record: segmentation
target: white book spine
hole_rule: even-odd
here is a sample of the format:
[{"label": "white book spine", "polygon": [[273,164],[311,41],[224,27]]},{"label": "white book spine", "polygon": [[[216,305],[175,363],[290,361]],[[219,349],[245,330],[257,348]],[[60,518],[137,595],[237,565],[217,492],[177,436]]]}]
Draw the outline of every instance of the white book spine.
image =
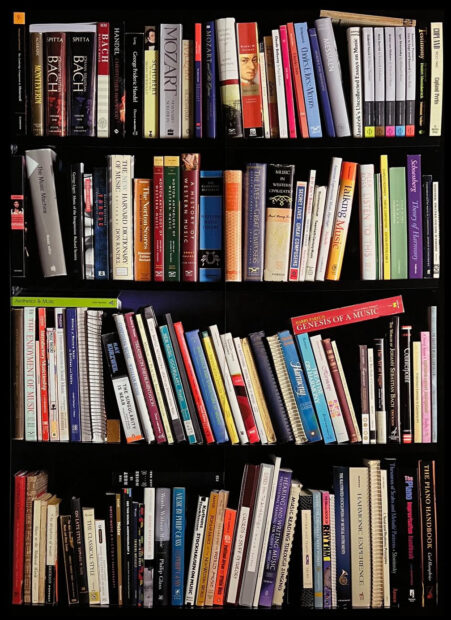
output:
[{"label": "white book spine", "polygon": [[313,205],[316,177],[316,170],[311,170],[310,173],[307,194],[307,198],[304,213],[304,228],[301,249],[301,257],[299,271],[299,281],[305,281],[309,242]]},{"label": "white book spine", "polygon": [[327,403],[337,441],[337,443],[347,442],[349,439],[339,402],[333,382],[325,352],[322,343],[321,335],[319,334],[310,338],[312,348],[323,388],[324,393]]},{"label": "white book spine", "polygon": [[32,575],[31,590],[31,604],[39,604],[39,579],[40,541],[41,511],[41,501],[38,499],[34,499],[33,502],[32,541],[32,569],[31,577]]},{"label": "white book spine", "polygon": [[143,549],[144,557],[144,561],[155,559],[155,547],[154,543],[155,535],[155,488],[151,487],[146,487],[144,490],[144,551]]},{"label": "white book spine", "polygon": [[388,475],[387,470],[381,469],[380,473],[381,479],[381,494],[382,516],[382,525],[383,561],[383,604],[384,608],[390,608],[391,604],[390,579],[390,532],[389,523],[388,500]]},{"label": "white book spine", "polygon": [[37,441],[37,400],[36,396],[37,392],[36,383],[36,309],[33,307],[25,307],[23,317],[24,351],[24,399],[25,421],[25,439],[31,441]]},{"label": "white book spine", "polygon": [[363,132],[362,87],[362,66],[360,36],[360,27],[349,27],[347,30],[347,36],[351,90],[352,124],[352,135],[356,138],[363,138]]},{"label": "white book spine", "polygon": [[60,441],[59,430],[59,415],[57,393],[57,375],[56,352],[56,337],[55,328],[46,328],[47,352],[48,393],[49,421],[50,441]]},{"label": "white book spine", "polygon": [[336,542],[335,519],[335,495],[331,492],[329,497],[330,501],[330,520],[331,542],[331,580],[332,602],[332,608],[335,609],[337,608],[337,596],[336,553]]},{"label": "white book spine", "polygon": [[89,594],[89,605],[100,604],[100,590],[96,538],[95,517],[93,508],[83,508],[83,525],[85,549],[86,570]]},{"label": "white book spine", "polygon": [[108,155],[109,196],[110,216],[110,247],[112,279],[117,280],[132,280],[134,276],[133,259],[133,200],[132,181],[134,174],[134,155]]},{"label": "white book spine", "polygon": [[[46,566],[57,568],[58,552],[58,525],[59,507],[60,499],[55,503],[50,503],[47,508],[47,522],[46,545]],[[44,597],[44,603],[45,601],[45,595]]]},{"label": "white book spine", "polygon": [[431,71],[430,76],[431,80],[430,111],[430,116],[429,135],[437,137],[442,135],[441,134],[443,95],[443,22],[432,22],[430,25],[431,29],[430,33],[431,43]]},{"label": "white book spine", "polygon": [[331,238],[334,221],[339,188],[342,158],[334,157],[332,159],[327,190],[323,221],[321,231],[321,237],[319,247],[319,253],[316,271],[316,280],[324,281],[328,258]]},{"label": "white book spine", "polygon": [[259,565],[253,603],[253,607],[258,607],[263,576],[265,567],[266,557],[266,552],[268,545],[269,538],[271,530],[272,520],[280,470],[281,462],[281,457],[276,457],[274,461],[274,467],[271,484],[269,501],[266,513],[266,521],[263,535]]},{"label": "white book spine", "polygon": [[160,383],[149,344],[143,320],[141,315],[138,312],[135,316],[142,343],[148,366],[155,395],[165,431],[168,444],[173,444],[174,440],[168,417],[168,415]]},{"label": "white book spine", "polygon": [[209,329],[220,370],[223,378],[228,400],[231,408],[235,424],[240,440],[241,444],[245,444],[249,442],[234,388],[225,356],[225,354],[221,339],[217,325],[211,325]]},{"label": "white book spine", "polygon": [[160,137],[165,138],[181,138],[182,80],[182,24],[160,24],[160,80],[159,84],[160,96]]},{"label": "white book spine", "polygon": [[[380,27],[374,27],[374,62],[375,84],[375,113],[376,137],[385,135],[385,43],[384,28]],[[378,133],[378,126],[381,133]]]},{"label": "white book spine", "polygon": [[118,404],[119,411],[125,437],[127,442],[141,435],[141,427],[140,429],[138,414],[135,407],[132,390],[128,376],[112,378],[113,387],[116,397],[116,401]]},{"label": "white book spine", "polygon": [[105,520],[95,520],[96,536],[96,549],[98,561],[99,586],[100,596],[100,605],[109,605],[108,571],[107,555],[105,527]]},{"label": "white book spine", "polygon": [[55,308],[56,349],[57,367],[57,393],[59,420],[59,433],[60,441],[69,441],[69,416],[68,397],[67,374],[66,344],[65,327],[65,310],[62,308]]},{"label": "white book spine", "polygon": [[35,358],[36,380],[36,392],[35,396],[36,400],[36,413],[37,435],[37,440],[42,442],[42,427],[41,404],[41,377],[40,354],[40,344],[38,339],[35,343]]},{"label": "white book spine", "polygon": [[432,186],[432,210],[433,232],[433,278],[440,278],[440,226],[439,203],[439,181],[433,181]]},{"label": "white book spine", "polygon": [[[267,436],[263,425],[260,411],[252,384],[249,372],[244,355],[241,342],[239,336],[233,339],[236,352],[241,368],[242,373],[251,405],[260,438],[262,444],[267,444],[268,442]],[[226,338],[232,338],[231,334],[225,334]]]},{"label": "white book spine", "polygon": [[272,32],[274,59],[275,76],[276,84],[277,103],[279,127],[279,138],[288,138],[288,130],[286,106],[285,90],[283,70],[282,57],[280,39],[280,32],[275,28]]},{"label": "white book spine", "polygon": [[412,341],[412,356],[413,364],[412,362],[413,374],[413,409],[414,431],[414,443],[422,443],[422,385],[421,362],[421,341]]},{"label": "white book spine", "polygon": [[374,137],[375,126],[374,125],[375,82],[374,61],[374,40],[372,27],[364,27],[361,29],[362,39],[363,65],[363,82],[364,86],[363,90],[364,108],[364,133],[365,137]]},{"label": "white book spine", "polygon": [[374,177],[374,164],[364,164],[359,166],[360,172],[360,189],[359,200],[360,246],[361,278],[364,280],[376,280],[376,231]]},{"label": "white book spine", "polygon": [[[406,41],[406,135],[413,136],[416,119],[415,112],[416,90],[416,62],[417,58],[416,47],[416,27],[406,27],[405,31]],[[407,132],[407,126],[411,126],[411,130]]]},{"label": "white book spine", "polygon": [[[395,95],[397,111],[396,118],[396,127],[405,125],[405,112],[406,90],[406,38],[405,27],[395,27],[395,55],[396,59],[395,70]],[[398,135],[405,135],[401,133]]]},{"label": "white book spine", "polygon": [[260,81],[262,93],[262,110],[263,114],[264,136],[266,138],[270,138],[269,104],[267,83],[266,66],[265,58],[265,54],[263,51],[259,53],[260,61],[260,74],[261,78]]},{"label": "white book spine", "polygon": [[396,85],[396,62],[395,39],[395,27],[385,27],[385,90],[386,112],[386,125],[391,127],[389,134],[386,129],[386,135],[394,137],[395,113]]},{"label": "white book spine", "polygon": [[154,318],[147,318],[147,322],[158,369],[159,369],[164,391],[170,414],[172,420],[178,420],[179,418],[178,410],[164,359],[157,332]]},{"label": "white book spine", "polygon": [[320,18],[315,21],[320,48],[330,100],[335,129],[337,137],[343,137],[351,135],[342,81],[341,70],[337,48],[331,18]]},{"label": "white book spine", "polygon": [[113,314],[122,349],[133,393],[144,433],[147,443],[149,443],[155,439],[148,412],[137,369],[125,322],[124,316],[120,314]]},{"label": "white book spine", "polygon": [[320,239],[323,222],[327,190],[326,186],[316,186],[313,204],[311,228],[307,258],[305,281],[314,281],[315,279]]},{"label": "white book spine", "polygon": [[357,442],[361,442],[362,439],[353,404],[349,388],[347,382],[346,378],[337,346],[335,341],[332,341],[331,343],[339,372],[342,382],[344,391],[354,427],[356,432],[357,438]]},{"label": "white book spine", "polygon": [[194,606],[196,594],[201,558],[209,500],[208,497],[199,496],[198,501],[191,550],[190,558],[187,575],[188,574],[185,598],[185,605],[189,605]]},{"label": "white book spine", "polygon": [[314,586],[314,574],[313,572],[314,564],[312,560],[313,556],[313,548],[312,531],[313,527],[312,518],[312,510],[302,509],[301,512],[301,526],[302,548],[302,588],[308,590],[313,590]]},{"label": "white book spine", "polygon": [[374,370],[374,349],[368,346],[368,383],[369,405],[369,412],[370,434],[370,444],[376,444],[377,440],[376,409],[375,406],[375,393]]}]

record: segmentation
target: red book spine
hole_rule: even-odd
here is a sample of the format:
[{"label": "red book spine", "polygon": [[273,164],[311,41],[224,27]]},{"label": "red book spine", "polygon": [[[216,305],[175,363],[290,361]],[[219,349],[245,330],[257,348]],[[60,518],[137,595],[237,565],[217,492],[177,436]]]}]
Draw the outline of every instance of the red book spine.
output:
[{"label": "red book spine", "polygon": [[42,441],[49,441],[49,417],[48,392],[47,352],[46,331],[46,308],[39,308],[38,313],[39,352],[40,376],[41,419]]},{"label": "red book spine", "polygon": [[157,443],[164,443],[166,438],[160,414],[155,397],[151,381],[136,328],[134,322],[134,312],[127,312],[124,317],[140,380],[150,419]]},{"label": "red book spine", "polygon": [[233,538],[237,511],[233,509],[227,508],[224,517],[224,522],[223,533],[219,557],[218,571],[215,589],[213,604],[222,606],[224,603],[224,598],[226,589],[227,579],[233,542]]},{"label": "red book spine", "polygon": [[15,475],[14,490],[14,517],[13,540],[13,562],[12,579],[13,583],[12,596],[12,604],[23,604],[24,564],[24,550],[25,528],[25,510],[26,488],[26,477],[25,472],[19,472]]},{"label": "red book spine", "polygon": [[294,27],[294,23],[288,23],[287,28],[288,40],[291,64],[298,115],[299,122],[302,138],[308,138],[309,136],[304,97],[303,90],[301,73],[297,49]]},{"label": "red book spine", "polygon": [[164,172],[163,157],[155,157],[154,160],[153,177],[154,215],[154,279],[157,282],[164,282]]},{"label": "red book spine", "polygon": [[259,58],[257,22],[237,23],[237,40],[239,58],[240,84],[242,103],[243,125],[245,137],[263,137],[262,97],[261,92]]},{"label": "red book spine", "polygon": [[208,444],[214,443],[214,437],[208,417],[205,405],[203,400],[198,382],[185,340],[183,326],[181,322],[174,323],[174,327],[182,356],[194,400],[206,442]]},{"label": "red book spine", "polygon": [[286,100],[289,134],[289,138],[297,138],[296,129],[295,112],[293,91],[288,41],[287,28],[285,25],[279,26],[282,57],[284,80],[285,86]]},{"label": "red book spine", "polygon": [[292,318],[291,320],[293,331],[295,335],[348,324],[356,323],[381,317],[400,314],[404,312],[402,296],[397,296],[349,306],[336,309],[328,310]]},{"label": "red book spine", "polygon": [[343,385],[330,339],[324,339],[322,342],[331,373],[332,378],[336,391],[349,439],[351,443],[357,442],[358,439],[346,397]]},{"label": "red book spine", "polygon": [[110,28],[108,22],[99,22],[97,25],[97,35],[98,39],[97,44],[98,57],[97,66],[97,74],[101,76],[108,76],[110,71],[109,66],[109,46]]},{"label": "red book spine", "polygon": [[182,176],[182,212],[183,216],[181,261],[182,265],[182,281],[193,282],[198,281],[199,216],[199,184],[200,154],[182,154],[181,160]]},{"label": "red book spine", "polygon": [[62,32],[56,32],[54,33],[46,33],[45,37],[46,43],[46,78],[45,82],[46,104],[46,135],[67,136],[67,117],[66,94],[66,33]]},{"label": "red book spine", "polygon": [[252,410],[247,394],[244,380],[241,374],[237,375],[231,375],[232,382],[234,386],[235,392],[245,428],[250,443],[257,443],[260,439]]}]

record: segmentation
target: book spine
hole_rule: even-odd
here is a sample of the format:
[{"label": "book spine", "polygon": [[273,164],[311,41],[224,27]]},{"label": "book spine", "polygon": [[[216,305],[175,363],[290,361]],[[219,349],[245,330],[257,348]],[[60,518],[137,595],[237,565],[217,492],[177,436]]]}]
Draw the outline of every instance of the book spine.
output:
[{"label": "book spine", "polygon": [[27,480],[25,472],[17,472],[14,477],[14,505],[13,538],[13,548],[12,585],[12,604],[23,604],[24,563],[25,525],[25,516],[26,486]]},{"label": "book spine", "polygon": [[412,326],[402,326],[400,339],[402,367],[401,370],[401,421],[402,443],[412,443],[413,439],[412,414],[412,365],[411,361],[412,341]]},{"label": "book spine", "polygon": [[430,105],[429,136],[441,136],[442,113],[443,99],[443,22],[431,22],[430,27],[430,40],[431,48],[430,59]]},{"label": "book spine", "polygon": [[288,281],[299,281],[299,276],[303,230],[305,207],[307,188],[307,182],[296,182],[296,195],[294,208],[293,227],[291,239],[291,248]]},{"label": "book spine", "polygon": [[77,312],[75,308],[68,308],[66,312],[67,328],[66,327],[67,345],[68,373],[69,419],[70,417],[70,441],[82,441],[81,428],[81,411],[79,385],[79,369],[78,346]]},{"label": "book spine", "polygon": [[127,135],[143,137],[143,83],[144,33],[125,32],[125,79],[126,99],[125,130]]},{"label": "book spine", "polygon": [[219,556],[218,570],[213,601],[213,605],[223,606],[226,593],[226,587],[228,580],[229,570],[234,539],[235,527],[237,514],[237,510],[226,508],[224,516],[224,524],[221,544]]},{"label": "book spine", "polygon": [[93,174],[83,174],[83,187],[84,205],[83,209],[84,237],[84,245],[83,243],[84,253],[83,259],[84,263],[84,278],[87,280],[93,280],[95,275],[94,270],[94,215],[93,192]]},{"label": "book spine", "polygon": [[68,33],[67,38],[67,77],[68,81],[67,88],[68,125],[67,130],[68,135],[94,136],[96,124],[96,93],[97,71],[97,49],[96,32],[88,32]]},{"label": "book spine", "polygon": [[56,332],[54,328],[46,328],[46,350],[47,364],[48,386],[48,399],[49,421],[49,437],[50,441],[60,441],[59,428],[59,410],[57,398],[57,384],[56,347]]},{"label": "book spine", "polygon": [[316,81],[318,86],[319,94],[325,125],[326,133],[328,137],[335,137],[335,130],[330,100],[326,80],[323,63],[320,50],[316,28],[309,28],[308,32],[309,34],[312,57],[315,71]]},{"label": "book spine", "polygon": [[108,576],[106,541],[105,537],[106,533],[105,528],[105,521],[96,519],[95,521],[96,535],[96,547],[98,562],[99,581],[100,601],[100,605],[109,605]]},{"label": "book spine", "polygon": [[42,32],[29,33],[30,49],[30,72],[31,76],[30,93],[31,117],[31,131],[33,136],[43,136],[45,129],[45,119],[44,114],[45,110],[44,95],[44,36]]},{"label": "book spine", "polygon": [[256,21],[247,23],[239,23],[236,25],[237,37],[237,48],[239,60],[240,76],[240,85],[242,106],[244,137],[263,137],[262,97],[261,97],[258,36],[258,29]]},{"label": "book spine", "polygon": [[385,343],[384,338],[374,338],[374,346],[375,396],[376,422],[376,435],[377,443],[387,443],[387,418],[385,402]]},{"label": "book spine", "polygon": [[265,225],[264,210],[266,191],[267,164],[248,164],[246,170],[244,184],[244,246],[243,261],[244,281],[262,281],[263,277]]},{"label": "book spine", "polygon": [[374,27],[374,53],[375,89],[375,133],[376,137],[385,137],[385,44],[384,27]]},{"label": "book spine", "polygon": [[317,92],[317,88],[315,80],[314,67],[307,23],[297,23],[294,25],[296,37],[304,97],[309,134],[309,137],[322,137],[322,132]]},{"label": "book spine", "polygon": [[353,137],[358,138],[363,138],[363,109],[362,86],[362,58],[360,36],[360,27],[356,26],[347,28],[347,40],[349,60],[349,69],[351,85],[352,132]]},{"label": "book spine", "polygon": [[146,487],[144,490],[144,539],[143,543],[144,563],[144,573],[143,582],[144,596],[143,607],[149,608],[153,607],[153,591],[155,551],[155,488]]},{"label": "book spine", "polygon": [[164,231],[164,174],[164,158],[156,155],[153,162],[153,226],[154,230],[153,257],[153,265],[154,281],[159,282],[164,282],[164,246],[165,242]]},{"label": "book spine", "polygon": [[109,198],[107,192],[107,176],[105,168],[94,168],[93,173],[93,178],[94,236],[94,279],[101,280],[109,279]]},{"label": "book spine", "polygon": [[[276,86],[275,60],[274,55],[274,49],[272,36],[265,36],[263,39],[263,43],[266,69],[267,89],[268,102],[269,124],[269,131],[271,139],[279,137],[278,110]],[[306,121],[304,117],[304,124],[306,128]]]},{"label": "book spine", "polygon": [[399,371],[400,367],[399,324],[399,316],[395,316],[389,321],[388,330],[388,373],[389,379],[387,388],[388,390],[388,443],[399,443],[401,439],[400,418],[400,378]]},{"label": "book spine", "polygon": [[322,501],[322,548],[323,570],[323,609],[332,609],[332,594],[331,563],[331,515],[330,494],[326,491],[321,491]]},{"label": "book spine", "polygon": [[412,341],[412,354],[413,392],[412,396],[413,402],[413,439],[414,443],[422,443],[422,373],[421,350],[421,341]]},{"label": "book spine", "polygon": [[431,443],[432,439],[431,428],[431,376],[430,353],[430,334],[427,330],[420,333],[421,343],[421,364],[422,408],[422,443]]},{"label": "book spine", "polygon": [[240,282],[242,279],[242,170],[224,170],[224,213],[225,269],[225,282]]},{"label": "book spine", "polygon": [[402,603],[407,603],[411,606],[418,605],[420,599],[421,583],[421,561],[419,543],[421,533],[418,528],[419,524],[418,482],[417,477],[417,472],[414,468],[407,467],[402,474],[401,521],[404,534],[404,539],[403,543],[406,554],[404,558],[403,588],[401,589]]},{"label": "book spine", "polygon": [[159,52],[156,45],[156,26],[145,26],[144,49],[144,138],[154,138],[158,137],[159,119],[159,112],[158,108],[159,98]]},{"label": "book spine", "polygon": [[370,530],[369,487],[369,476],[367,467],[349,467],[350,531],[357,534],[351,537],[351,576],[359,575],[359,579],[352,579],[351,588],[351,594],[352,608],[369,608],[371,604],[371,563]]},{"label": "book spine", "polygon": [[299,281],[305,281],[305,276],[309,245],[311,224],[315,188],[316,174],[316,170],[310,170],[306,202],[304,213],[303,236],[301,246],[301,254],[299,272]]},{"label": "book spine", "polygon": [[416,60],[417,56],[416,51],[416,31],[415,27],[406,27],[406,137],[413,137],[415,134],[415,118],[416,90]]},{"label": "book spine", "polygon": [[69,272],[76,276],[84,279],[84,243],[83,232],[84,228],[83,199],[83,183],[84,163],[71,164],[69,172],[70,195],[71,215],[71,225],[72,241],[68,258],[69,266]]},{"label": "book spine", "polygon": [[160,114],[160,137],[165,138],[181,138],[181,106],[182,84],[182,24],[162,24],[160,26],[161,55],[160,62],[160,100],[159,104]]},{"label": "book spine", "polygon": [[386,137],[395,137],[396,110],[396,63],[395,40],[395,28],[391,27],[385,27],[385,82],[386,120],[385,133]]},{"label": "book spine", "polygon": [[194,115],[195,137],[198,138],[202,138],[203,134],[203,122],[202,105],[203,101],[202,72],[202,23],[195,23],[194,48]]},{"label": "book spine", "polygon": [[365,164],[360,166],[360,187],[359,200],[360,246],[361,270],[361,276],[363,280],[376,280],[376,226],[375,217],[376,213],[375,206],[374,177],[374,164]]},{"label": "book spine", "polygon": [[405,130],[406,112],[406,34],[405,27],[395,27],[395,40],[396,68],[395,72],[396,78],[396,115],[395,119],[396,125],[396,137],[405,137],[406,129]]},{"label": "book spine", "polygon": [[133,217],[132,182],[134,166],[134,155],[108,155],[109,165],[109,186],[111,221],[111,229],[110,234],[112,263],[111,268],[113,280],[131,280],[133,276],[133,254],[132,250],[133,230]]},{"label": "book spine", "polygon": [[356,179],[357,164],[352,162],[343,162],[341,170],[339,194],[337,199],[336,216],[331,241],[330,251],[326,273],[326,279],[336,280],[340,279],[342,265],[350,219]]},{"label": "book spine", "polygon": [[440,223],[439,200],[439,181],[433,181],[432,186],[432,234],[433,238],[432,242],[433,250],[432,252],[433,256],[433,278],[439,279],[440,275]]},{"label": "book spine", "polygon": [[429,69],[430,67],[430,50],[428,38],[429,34],[428,28],[421,26],[417,28],[417,57],[416,61],[417,67],[417,84],[418,88],[417,95],[417,123],[419,135],[424,135],[427,130],[428,121],[427,117],[428,113],[428,88],[430,81]]},{"label": "book spine", "polygon": [[36,367],[37,363],[36,350],[36,308],[24,308],[24,313],[23,317],[24,321],[23,326],[24,335],[23,342],[24,372],[23,378],[24,388],[25,428],[25,439],[28,441],[37,441],[37,410]]},{"label": "book spine", "polygon": [[24,440],[25,436],[25,400],[24,369],[24,311],[22,307],[19,309],[14,309],[12,313],[12,324],[14,364],[12,373],[13,385],[14,426],[14,431],[13,438],[16,439]]},{"label": "book spine", "polygon": [[26,135],[28,130],[27,125],[27,108],[28,98],[27,77],[26,72],[28,68],[28,63],[26,41],[26,14],[23,12],[13,12],[13,32],[12,39],[14,46],[13,51],[14,59],[13,63],[14,89],[13,109],[14,113],[14,130],[17,135]]},{"label": "book spine", "polygon": [[221,281],[223,273],[223,258],[222,237],[223,215],[223,172],[218,170],[200,171],[199,237],[199,254],[198,258],[199,270],[199,282]]},{"label": "book spine", "polygon": [[362,47],[362,51],[364,86],[363,93],[364,104],[363,106],[364,124],[364,137],[369,138],[375,137],[375,82],[374,59],[374,36],[372,27],[364,27],[361,29]]},{"label": "book spine", "polygon": [[381,185],[382,205],[382,239],[383,267],[383,279],[387,280],[391,279],[391,242],[390,219],[390,207],[389,184],[389,177],[388,160],[387,155],[380,155],[380,162]]},{"label": "book spine", "polygon": [[150,281],[152,272],[152,257],[151,238],[152,234],[151,219],[152,208],[150,199],[151,195],[151,181],[148,179],[134,179],[134,279],[136,281]]},{"label": "book spine", "polygon": [[421,154],[416,155],[407,155],[407,194],[408,216],[408,226],[409,236],[408,240],[409,256],[409,278],[423,278],[423,230],[421,172]]},{"label": "book spine", "polygon": [[224,526],[224,519],[228,501],[229,492],[221,489],[218,496],[218,503],[214,526],[211,551],[206,588],[205,602],[205,606],[210,607],[213,605],[214,594],[219,565],[221,540]]},{"label": "book spine", "polygon": [[77,334],[79,383],[80,399],[81,441],[92,441],[91,407],[89,385],[89,372],[88,349],[87,326],[87,308],[77,308]]},{"label": "book spine", "polygon": [[86,556],[86,570],[89,593],[89,605],[100,605],[100,590],[98,568],[98,562],[96,545],[94,508],[82,508],[84,540]]},{"label": "book spine", "polygon": [[381,481],[381,496],[382,518],[383,542],[383,608],[390,608],[391,604],[390,595],[390,537],[389,519],[388,498],[388,473],[385,469],[381,469],[380,473]]},{"label": "book spine", "polygon": [[438,601],[438,561],[437,520],[436,497],[436,472],[435,461],[423,460],[419,460],[418,466],[419,520],[421,539],[422,584],[421,602],[423,608],[432,608],[436,606]]},{"label": "book spine", "polygon": [[110,120],[109,116],[110,106],[110,48],[111,44],[110,33],[110,24],[107,22],[99,22],[97,26],[97,124],[97,137],[103,137],[108,138],[110,135]]},{"label": "book spine", "polygon": [[199,578],[195,603],[197,607],[204,607],[205,603],[207,588],[208,575],[211,557],[212,548],[215,526],[215,522],[217,517],[219,497],[219,491],[212,491],[210,494],[208,509],[205,526],[205,534],[200,563]]},{"label": "book spine", "polygon": [[46,135],[51,135],[61,137],[67,135],[66,84],[66,61],[67,57],[66,46],[66,40],[67,36],[65,32],[45,33],[45,56],[46,60],[45,83],[45,93],[46,109],[45,113],[46,123]]},{"label": "book spine", "polygon": [[172,521],[171,544],[171,606],[182,606],[184,599],[184,577],[185,573],[184,566],[185,536],[185,519],[186,505],[185,488],[179,487],[175,487],[172,491]]},{"label": "book spine", "polygon": [[289,51],[288,40],[287,27],[284,25],[279,28],[281,50],[283,73],[286,97],[288,125],[288,134],[290,138],[297,138],[296,129],[295,112],[292,81],[291,72]]},{"label": "book spine", "polygon": [[405,167],[392,167],[389,169],[390,199],[390,225],[391,247],[391,279],[406,279],[408,276],[408,244],[407,221],[406,186]]},{"label": "book spine", "polygon": [[194,282],[198,281],[199,221],[200,184],[199,180],[200,154],[182,154],[181,158],[182,178],[182,218],[181,263],[182,281],[187,281]]},{"label": "book spine", "polygon": [[110,93],[111,103],[110,117],[111,133],[113,137],[123,137],[125,134],[125,55],[124,22],[114,23],[111,28],[112,38],[111,63],[111,89]]},{"label": "book spine", "polygon": [[430,306],[428,309],[428,329],[430,333],[430,348],[431,386],[431,437],[433,443],[437,443],[438,433],[438,421],[437,417],[438,413],[438,379],[437,372],[438,357],[437,322],[437,306]]},{"label": "book spine", "polygon": [[307,259],[305,275],[305,281],[314,281],[317,268],[318,256],[320,243],[320,239],[323,227],[323,222],[327,188],[323,186],[316,186],[315,190],[312,213],[311,228],[309,240],[309,245],[307,255]]},{"label": "book spine", "polygon": [[367,345],[359,345],[360,380],[361,417],[362,439],[362,444],[370,444],[370,420],[369,397],[368,357],[368,349]]},{"label": "book spine", "polygon": [[381,478],[380,461],[375,459],[364,459],[364,464],[368,467],[369,483],[369,497],[371,540],[371,608],[379,608],[383,607],[384,594],[383,589],[384,585],[383,546],[382,503],[381,488]]},{"label": "book spine", "polygon": [[73,533],[70,515],[61,515],[59,519],[60,523],[61,541],[62,554],[63,558],[66,582],[67,601],[69,605],[75,604],[79,604],[78,589],[76,578],[75,555],[73,540]]},{"label": "book spine", "polygon": [[214,20],[205,24],[205,37],[204,41],[205,51],[204,57],[205,77],[204,83],[205,93],[205,137],[210,138],[216,138],[216,126],[217,122],[216,115],[216,91],[217,87],[216,64],[216,46],[215,41],[216,37]]},{"label": "book spine", "polygon": [[283,602],[287,581],[293,544],[294,535],[298,513],[299,498],[300,492],[300,483],[296,481],[292,481],[290,494],[288,502],[286,517],[281,544],[280,558],[277,570],[275,590],[273,598],[273,605],[280,608]]},{"label": "book spine", "polygon": [[431,278],[433,275],[433,241],[432,208],[432,176],[423,174],[422,177],[422,196],[423,218],[423,278]]},{"label": "book spine", "polygon": [[196,593],[199,575],[200,563],[203,544],[205,531],[205,525],[208,511],[209,497],[198,496],[197,508],[194,526],[189,564],[189,568],[187,572],[187,579],[185,599],[185,605],[190,606],[194,606],[196,598]]},{"label": "book spine", "polygon": [[164,281],[180,281],[180,158],[177,156],[164,156],[164,229],[165,233],[164,242]]},{"label": "book spine", "polygon": [[171,563],[171,511],[171,490],[168,488],[156,488],[155,517],[155,562],[156,566],[155,573],[155,605],[160,607],[169,605],[170,595],[170,585],[171,581],[170,577]]},{"label": "book spine", "polygon": [[337,568],[336,572],[337,578],[337,605],[339,609],[351,609],[351,565],[350,546],[351,540],[350,536],[349,505],[349,479],[348,468],[343,466],[333,466],[333,487],[335,498],[335,530],[336,534]]},{"label": "book spine", "polygon": [[238,63],[236,53],[236,31],[234,18],[221,18],[216,20],[215,24],[216,28],[216,40],[218,61],[219,83],[222,107],[222,115],[225,134],[232,137],[243,137],[242,116],[239,82],[239,74]]},{"label": "book spine", "polygon": [[298,120],[302,137],[305,138],[309,136],[303,88],[301,70],[296,41],[296,35],[293,22],[289,22],[287,26],[288,41],[291,67],[293,75],[294,89],[296,101],[296,106],[298,114]]}]

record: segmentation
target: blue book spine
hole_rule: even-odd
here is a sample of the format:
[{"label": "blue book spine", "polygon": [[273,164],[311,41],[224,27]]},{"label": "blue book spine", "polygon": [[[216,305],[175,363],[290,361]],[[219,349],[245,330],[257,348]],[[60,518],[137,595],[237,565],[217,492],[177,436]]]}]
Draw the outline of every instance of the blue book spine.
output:
[{"label": "blue book spine", "polygon": [[351,566],[350,543],[349,499],[349,481],[348,468],[343,466],[333,466],[333,488],[335,496],[335,523],[336,543],[337,607],[343,609],[351,609]]},{"label": "blue book spine", "polygon": [[316,82],[318,86],[320,101],[326,128],[327,137],[334,137],[336,136],[329,96],[320,49],[317,34],[316,28],[313,27],[308,30],[314,67],[315,70]]},{"label": "blue book spine", "polygon": [[206,99],[205,114],[206,138],[216,138],[217,112],[217,103],[216,98],[217,86],[216,63],[215,25],[215,21],[210,21],[205,24],[205,91]]},{"label": "blue book spine", "polygon": [[76,442],[81,440],[80,398],[79,394],[78,363],[77,321],[77,308],[67,308],[66,313],[66,319],[67,325],[66,329],[67,347],[67,362],[68,384],[69,409],[70,431],[70,440]]},{"label": "blue book spine", "polygon": [[172,494],[172,522],[171,545],[171,602],[172,606],[182,606],[184,601],[184,563],[186,512],[186,497],[185,488],[179,487],[174,487]]},{"label": "blue book spine", "polygon": [[202,138],[203,131],[202,114],[202,23],[195,23],[195,40],[194,44],[195,48],[194,61],[194,109],[195,131],[195,138]]},{"label": "blue book spine", "polygon": [[305,184],[298,184],[296,190],[296,194],[291,248],[289,272],[289,281],[298,281],[300,262],[304,215],[305,209],[305,204],[307,185]]},{"label": "blue book spine", "polygon": [[184,422],[185,430],[190,444],[196,443],[196,439],[187,403],[185,394],[176,360],[174,351],[170,337],[168,326],[164,325],[159,327],[165,352],[173,383],[182,418]]},{"label": "blue book spine", "polygon": [[288,470],[281,470],[279,474],[278,480],[270,533],[266,555],[265,566],[260,593],[259,605],[265,607],[271,608],[274,594],[277,571],[280,557],[281,546],[281,542],[291,488],[292,471]]},{"label": "blue book spine", "polygon": [[322,540],[323,536],[322,529],[322,496],[321,491],[316,490],[312,490],[313,503],[312,518],[313,542],[313,575],[314,597],[314,609],[323,609],[323,557]]},{"label": "blue book spine", "polygon": [[94,278],[98,280],[104,280],[109,278],[109,245],[108,241],[109,235],[109,221],[106,168],[94,168],[93,175],[94,221]]},{"label": "blue book spine", "polygon": [[314,442],[322,440],[321,433],[307,386],[301,363],[297,352],[295,343],[291,334],[288,330],[278,333],[279,340],[281,344],[285,362],[296,402],[300,415],[305,433],[309,442]]},{"label": "blue book spine", "polygon": [[324,394],[318,370],[308,334],[305,333],[297,335],[297,340],[302,360],[308,380],[310,390],[316,410],[323,437],[326,444],[334,442],[336,440],[326,400]]},{"label": "blue book spine", "polygon": [[322,137],[321,123],[313,63],[308,32],[307,23],[297,23],[294,25],[295,31],[297,48],[301,72],[302,82],[309,134],[309,138]]},{"label": "blue book spine", "polygon": [[263,281],[264,252],[265,230],[265,205],[267,170],[267,165],[263,163],[251,163],[247,165],[244,186],[245,193],[244,204],[244,258],[245,262],[244,267],[244,281]]},{"label": "blue book spine", "polygon": [[200,171],[200,179],[199,234],[199,282],[206,282],[221,281],[223,266],[222,230],[223,212],[223,172],[215,169],[210,171]]},{"label": "blue book spine", "polygon": [[197,329],[185,333],[187,343],[201,391],[215,438],[217,443],[223,443],[229,440],[219,402],[216,393],[202,346],[199,335],[199,330]]}]

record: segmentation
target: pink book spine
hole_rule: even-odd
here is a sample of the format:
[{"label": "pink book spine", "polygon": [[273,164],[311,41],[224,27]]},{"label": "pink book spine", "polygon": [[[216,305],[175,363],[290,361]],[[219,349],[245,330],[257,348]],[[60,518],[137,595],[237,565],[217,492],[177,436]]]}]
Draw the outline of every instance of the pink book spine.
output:
[{"label": "pink book spine", "polygon": [[125,313],[125,322],[137,368],[138,373],[144,396],[153,429],[157,443],[164,443],[167,439],[164,431],[160,414],[155,397],[146,363],[134,322],[134,312]]},{"label": "pink book spine", "polygon": [[421,339],[421,382],[422,404],[422,443],[431,443],[432,439],[431,432],[431,374],[430,351],[430,333],[428,331],[420,333]]},{"label": "pink book spine", "polygon": [[280,35],[280,41],[281,45],[282,59],[284,78],[286,98],[287,115],[288,119],[289,137],[292,138],[297,138],[296,129],[295,110],[291,72],[289,51],[287,29],[285,25],[279,27]]}]

